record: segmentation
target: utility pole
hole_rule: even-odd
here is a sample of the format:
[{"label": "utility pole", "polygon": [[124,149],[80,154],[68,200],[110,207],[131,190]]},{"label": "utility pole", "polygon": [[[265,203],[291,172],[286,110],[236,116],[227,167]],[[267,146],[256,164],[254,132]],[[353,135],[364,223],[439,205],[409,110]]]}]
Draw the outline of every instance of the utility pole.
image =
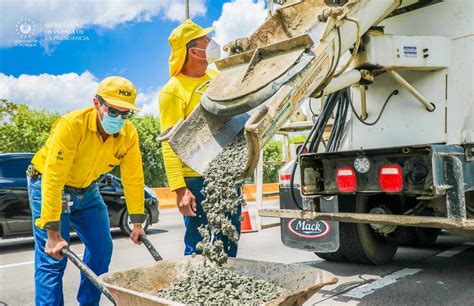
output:
[{"label": "utility pole", "polygon": [[185,0],[185,19],[189,19],[189,0]]},{"label": "utility pole", "polygon": [[267,5],[267,18],[270,18],[272,16],[273,12],[273,0],[268,0]]}]

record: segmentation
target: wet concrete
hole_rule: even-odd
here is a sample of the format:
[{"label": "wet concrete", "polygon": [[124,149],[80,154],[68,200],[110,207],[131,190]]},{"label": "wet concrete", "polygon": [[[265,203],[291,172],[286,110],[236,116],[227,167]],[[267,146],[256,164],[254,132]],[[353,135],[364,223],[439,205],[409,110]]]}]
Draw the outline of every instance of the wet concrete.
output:
[{"label": "wet concrete", "polygon": [[229,219],[230,215],[237,213],[238,207],[244,203],[244,198],[236,192],[244,182],[244,169],[248,159],[246,143],[243,135],[240,135],[229,145],[212,161],[204,174],[205,186],[202,192],[206,198],[202,203],[203,208],[206,213],[208,220],[208,225],[200,227],[199,231],[203,239],[197,246],[204,256],[217,265],[221,266],[227,262],[227,256],[224,244],[221,239],[223,236],[227,237],[230,241],[237,242],[239,238],[238,232]]},{"label": "wet concrete", "polygon": [[240,135],[229,145],[211,162],[209,167],[204,174],[205,186],[202,192],[206,199],[201,203],[208,219],[208,224],[199,228],[203,240],[196,246],[206,259],[204,265],[190,271],[186,279],[174,282],[166,289],[159,292],[157,296],[187,304],[233,304],[237,305],[248,304],[254,305],[266,302],[290,293],[287,289],[282,288],[270,282],[240,275],[221,267],[226,263],[228,258],[222,238],[224,236],[230,240],[237,243],[239,239],[239,234],[229,218],[230,215],[237,213],[238,207],[244,203],[244,198],[236,192],[244,182],[244,169],[248,159],[246,143],[244,136]]},{"label": "wet concrete", "polygon": [[166,289],[159,291],[158,296],[164,298],[186,304],[201,305],[259,305],[290,293],[290,291],[280,287],[270,282],[255,279],[241,275],[221,267],[209,264],[203,265],[189,272],[189,275],[183,280],[174,282],[171,286]]}]

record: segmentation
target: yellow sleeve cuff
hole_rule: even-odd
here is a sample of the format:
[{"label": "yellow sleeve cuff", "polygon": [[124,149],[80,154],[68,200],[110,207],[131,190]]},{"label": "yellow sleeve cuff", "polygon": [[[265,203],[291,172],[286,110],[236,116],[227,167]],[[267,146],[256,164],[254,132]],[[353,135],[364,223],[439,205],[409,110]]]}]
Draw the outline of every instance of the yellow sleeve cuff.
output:
[{"label": "yellow sleeve cuff", "polygon": [[186,186],[184,178],[183,169],[183,164],[179,158],[170,147],[169,143],[165,142],[162,145],[163,158],[169,186],[171,191],[181,188]]}]

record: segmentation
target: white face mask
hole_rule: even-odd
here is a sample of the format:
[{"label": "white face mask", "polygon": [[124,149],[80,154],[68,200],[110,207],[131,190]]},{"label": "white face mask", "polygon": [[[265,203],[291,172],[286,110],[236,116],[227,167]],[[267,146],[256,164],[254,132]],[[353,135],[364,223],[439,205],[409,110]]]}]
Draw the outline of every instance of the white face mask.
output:
[{"label": "white face mask", "polygon": [[215,62],[220,59],[221,55],[221,46],[216,42],[212,39],[211,39],[206,49],[205,49],[194,47],[194,49],[205,51],[206,55],[206,60],[209,65]]}]

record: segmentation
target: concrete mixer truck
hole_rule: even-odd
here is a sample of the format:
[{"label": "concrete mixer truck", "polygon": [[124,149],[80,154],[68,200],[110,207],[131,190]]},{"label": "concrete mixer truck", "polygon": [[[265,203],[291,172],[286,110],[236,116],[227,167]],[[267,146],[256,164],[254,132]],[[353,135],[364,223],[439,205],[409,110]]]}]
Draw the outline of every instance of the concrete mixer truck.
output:
[{"label": "concrete mixer truck", "polygon": [[[473,2],[465,0],[307,0],[303,1],[280,1],[282,5],[250,36],[229,43],[224,47],[230,54],[216,63],[221,73],[208,84],[199,107],[185,120],[180,122],[163,136],[184,162],[199,173],[203,173],[211,161],[240,133],[244,133],[249,155],[246,171],[249,175],[255,168],[262,148],[308,97],[322,102],[314,124],[286,180],[289,201],[282,201],[280,209],[264,209],[259,211],[260,216],[281,218],[282,241],[288,246],[316,252],[319,256],[328,260],[349,261],[372,264],[382,264],[391,260],[400,244],[421,245],[433,242],[442,228],[470,239],[474,238],[474,104],[472,92],[473,84]],[[324,137],[330,120],[331,124],[329,135]]]}]

